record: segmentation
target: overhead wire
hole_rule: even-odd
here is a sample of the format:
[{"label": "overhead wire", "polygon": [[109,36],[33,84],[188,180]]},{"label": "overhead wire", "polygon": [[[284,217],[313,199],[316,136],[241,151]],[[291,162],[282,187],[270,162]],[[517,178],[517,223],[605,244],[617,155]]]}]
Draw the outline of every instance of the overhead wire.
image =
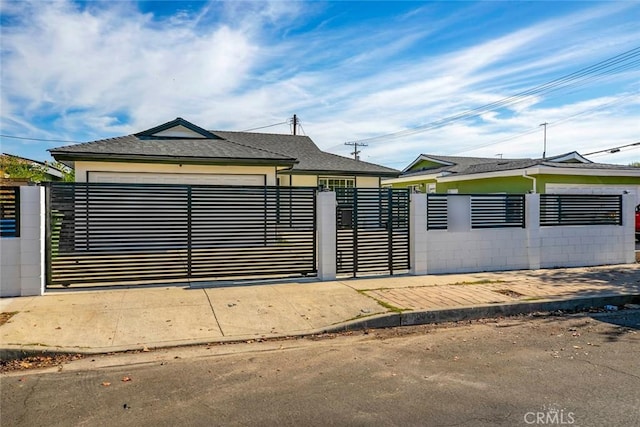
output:
[{"label": "overhead wire", "polygon": [[620,149],[635,146],[640,146],[640,141],[620,146],[610,148],[593,152],[584,154],[585,156],[592,155],[600,153],[614,154],[615,153],[620,152]]},{"label": "overhead wire", "polygon": [[277,126],[282,125],[288,124],[290,122],[286,121],[285,122],[281,122],[269,125],[258,127],[253,128],[244,130],[241,131],[243,132],[249,132],[251,131],[263,129]]},{"label": "overhead wire", "polygon": [[14,135],[0,134],[0,137],[13,139],[28,140],[37,141],[48,142],[52,142],[73,143],[82,143],[79,141],[62,140],[54,139],[50,139],[34,138],[15,136]]},{"label": "overhead wire", "polygon": [[[571,120],[576,117],[599,110],[606,107],[624,102],[631,98],[639,95],[636,93],[631,93],[627,95],[606,103],[584,110],[572,115],[563,118],[557,121],[549,122],[547,128],[556,127]],[[517,134],[505,138],[494,142],[479,145],[466,148],[463,150],[452,154],[457,155],[476,150],[477,149],[484,148],[512,140],[520,138],[520,137],[535,133],[539,131],[539,126],[536,126]]]},{"label": "overhead wire", "polygon": [[633,150],[640,149],[640,145],[638,146],[636,146],[628,148],[624,150],[616,151],[612,152],[608,151],[594,155],[589,156],[592,158],[596,157],[594,158],[602,157],[608,155],[617,154],[620,152]]},{"label": "overhead wire", "polygon": [[[451,123],[476,117],[484,113],[522,102],[534,96],[552,92],[572,86],[582,85],[588,81],[600,78],[613,73],[629,70],[640,64],[640,54],[640,46],[569,74],[496,101],[422,125],[399,131],[373,137],[361,139],[354,142],[374,142],[408,136],[444,126]],[[624,63],[630,59],[634,61]]]}]

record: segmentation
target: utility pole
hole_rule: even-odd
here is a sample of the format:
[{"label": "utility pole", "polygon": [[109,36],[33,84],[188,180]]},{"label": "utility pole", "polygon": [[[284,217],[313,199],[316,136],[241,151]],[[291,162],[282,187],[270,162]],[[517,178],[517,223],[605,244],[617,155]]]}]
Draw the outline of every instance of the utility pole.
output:
[{"label": "utility pole", "polygon": [[538,126],[543,126],[544,128],[544,137],[543,153],[542,158],[545,159],[546,159],[546,135],[547,127],[548,123],[546,122],[543,123]]},{"label": "utility pole", "polygon": [[345,145],[354,147],[354,151],[352,152],[351,153],[356,161],[360,160],[359,157],[361,150],[358,150],[358,146],[363,147],[369,146],[365,143],[355,142],[345,142]]},{"label": "utility pole", "polygon": [[292,121],[293,127],[293,135],[297,135],[297,131],[298,121],[296,113],[295,115],[294,113]]}]

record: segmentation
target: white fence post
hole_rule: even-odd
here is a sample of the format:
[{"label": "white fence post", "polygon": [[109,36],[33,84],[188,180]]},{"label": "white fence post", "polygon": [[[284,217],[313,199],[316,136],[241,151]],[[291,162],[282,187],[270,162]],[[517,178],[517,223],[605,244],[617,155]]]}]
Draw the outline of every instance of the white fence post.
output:
[{"label": "white fence post", "polygon": [[410,234],[409,238],[410,262],[410,274],[415,275],[427,275],[427,194],[412,193],[410,203]]},{"label": "white fence post", "polygon": [[43,295],[46,277],[45,268],[45,219],[46,215],[45,196],[45,187],[36,186],[21,187],[21,243],[20,248],[21,270],[21,296]]},{"label": "white fence post", "polygon": [[318,275],[318,279],[325,281],[335,280],[336,276],[336,259],[337,255],[336,246],[336,192],[319,192],[317,199],[317,233]]},{"label": "white fence post", "polygon": [[527,244],[529,263],[529,269],[541,269],[541,257],[540,214],[540,194],[525,194],[525,227],[527,231]]},{"label": "white fence post", "polygon": [[35,186],[20,186],[20,237],[1,238],[1,260],[2,272],[0,276],[0,296],[4,297],[15,296],[31,296],[43,294],[46,279],[45,260],[45,220],[46,216],[45,197],[45,188]]}]

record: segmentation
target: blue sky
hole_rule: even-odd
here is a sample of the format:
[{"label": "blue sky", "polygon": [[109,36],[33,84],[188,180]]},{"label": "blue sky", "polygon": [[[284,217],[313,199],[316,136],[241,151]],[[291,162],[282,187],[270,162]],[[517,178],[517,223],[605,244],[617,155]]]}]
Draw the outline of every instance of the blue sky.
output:
[{"label": "blue sky", "polygon": [[[588,157],[593,161],[625,164],[640,160],[640,145],[624,147],[640,140],[640,2],[551,2],[287,1],[223,2],[152,1],[142,2],[4,1],[0,3],[2,40],[1,113],[1,151],[40,160],[50,159],[46,149],[62,145],[134,133],[180,117],[208,129],[245,130],[285,122],[295,113],[300,118],[303,132],[326,151],[349,156],[347,141],[365,141],[361,159],[402,169],[421,153],[491,157],[540,157],[543,151],[543,133],[540,124],[547,121],[547,156],[576,150],[583,154],[623,146],[616,154],[605,152]],[[508,99],[512,102],[499,108],[481,108],[625,53],[629,54],[554,89]],[[261,129],[265,132],[290,133],[288,123]],[[478,114],[441,123],[446,119],[477,108]]]}]

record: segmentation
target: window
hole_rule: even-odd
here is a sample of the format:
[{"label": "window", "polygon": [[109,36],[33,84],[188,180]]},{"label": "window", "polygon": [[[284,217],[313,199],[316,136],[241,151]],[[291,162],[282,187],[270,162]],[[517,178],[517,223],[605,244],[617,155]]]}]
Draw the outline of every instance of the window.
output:
[{"label": "window", "polygon": [[330,191],[334,191],[337,188],[355,188],[355,178],[327,177],[320,177],[318,180],[318,186],[329,189]]}]

